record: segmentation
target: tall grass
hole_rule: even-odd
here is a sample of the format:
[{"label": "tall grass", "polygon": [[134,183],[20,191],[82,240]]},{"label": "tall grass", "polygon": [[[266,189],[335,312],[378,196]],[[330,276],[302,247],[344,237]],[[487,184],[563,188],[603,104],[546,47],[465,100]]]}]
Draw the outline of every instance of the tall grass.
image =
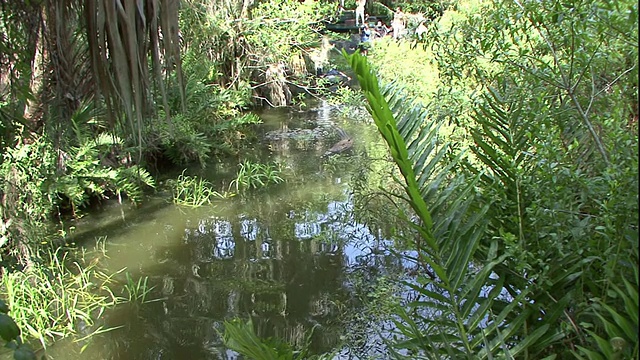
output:
[{"label": "tall grass", "polygon": [[45,253],[37,262],[21,271],[9,272],[3,269],[0,285],[0,297],[7,300],[8,315],[14,319],[17,326],[21,329],[24,340],[28,342],[32,339],[37,339],[44,349],[53,341],[65,337],[74,336],[80,340],[88,338],[94,335],[117,329],[118,327],[106,328],[97,321],[104,315],[106,310],[125,303],[140,305],[156,301],[148,297],[153,287],[148,286],[148,277],[135,279],[125,268],[113,273],[107,273],[101,268],[99,259],[107,256],[105,245],[106,236],[98,240],[92,253],[84,250],[74,253],[62,248]]},{"label": "tall grass", "polygon": [[44,348],[49,340],[81,333],[85,336],[88,329],[93,333],[105,330],[100,327],[93,329],[94,320],[102,315],[107,307],[111,307],[120,302],[120,298],[115,295],[111,288],[114,282],[113,275],[108,275],[99,269],[97,260],[85,264],[84,259],[74,260],[64,250],[59,249],[43,256],[40,262],[21,271],[8,272],[2,273],[1,288],[2,296],[6,299],[10,309],[10,314],[27,337],[38,339]]}]

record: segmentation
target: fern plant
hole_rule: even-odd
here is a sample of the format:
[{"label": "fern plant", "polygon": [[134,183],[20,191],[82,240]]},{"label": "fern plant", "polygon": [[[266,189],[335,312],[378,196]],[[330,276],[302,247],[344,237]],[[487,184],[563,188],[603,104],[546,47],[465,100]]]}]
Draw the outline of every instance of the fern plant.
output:
[{"label": "fern plant", "polygon": [[58,176],[51,183],[48,189],[49,196],[55,198],[65,197],[69,200],[74,214],[79,207],[85,206],[92,197],[103,198],[115,193],[120,199],[123,194],[128,196],[130,201],[135,203],[140,201],[143,187],[154,187],[154,180],[146,170],[138,165],[121,164],[112,160],[107,161],[102,159],[109,159],[116,150],[122,148],[124,142],[114,135],[103,132],[90,137],[93,114],[90,108],[82,107],[71,118],[72,126],[75,136],[73,143],[67,151],[59,150]]}]

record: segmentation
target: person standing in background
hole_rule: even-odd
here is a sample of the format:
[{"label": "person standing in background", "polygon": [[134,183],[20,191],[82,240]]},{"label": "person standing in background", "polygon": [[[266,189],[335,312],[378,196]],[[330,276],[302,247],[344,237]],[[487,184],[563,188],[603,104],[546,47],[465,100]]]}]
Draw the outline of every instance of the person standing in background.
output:
[{"label": "person standing in background", "polygon": [[393,22],[392,20],[393,37],[395,40],[399,39],[401,32],[403,32],[405,27],[405,16],[400,7],[399,6],[394,14]]},{"label": "person standing in background", "polygon": [[362,24],[365,24],[365,11],[366,1],[368,0],[357,0],[357,4],[355,12],[356,17],[355,20],[355,25],[358,26],[359,24],[358,20],[361,18]]},{"label": "person standing in background", "polygon": [[423,20],[416,29],[416,32],[415,32],[418,39],[423,40],[426,35],[424,35],[428,32],[428,28],[425,26],[425,22]]},{"label": "person standing in background", "polygon": [[371,38],[371,31],[367,24],[365,23],[362,27],[360,31],[360,42],[359,46],[361,54],[365,55],[366,56],[368,52],[369,47],[371,46],[370,42]]}]

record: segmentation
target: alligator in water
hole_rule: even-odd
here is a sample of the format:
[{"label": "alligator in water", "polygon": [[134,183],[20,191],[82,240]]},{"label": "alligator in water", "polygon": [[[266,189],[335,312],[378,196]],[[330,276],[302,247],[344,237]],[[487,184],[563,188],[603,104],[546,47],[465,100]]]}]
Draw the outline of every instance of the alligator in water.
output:
[{"label": "alligator in water", "polygon": [[353,145],[353,138],[347,135],[345,131],[338,127],[336,127],[338,133],[339,133],[341,140],[336,143],[321,156],[326,157],[337,154],[345,152],[352,149]]},{"label": "alligator in water", "polygon": [[[265,134],[264,139],[271,150],[287,150],[291,149],[307,150],[313,148],[320,152],[326,149],[331,140],[333,134],[339,135],[339,140],[322,153],[321,157],[325,158],[329,156],[346,152],[353,148],[353,138],[349,135],[332,121],[332,115],[333,107],[327,101],[323,100],[320,107],[309,110],[305,110],[302,116],[307,121],[300,124],[295,124],[301,127],[289,128],[289,121],[282,124],[280,129],[270,131]],[[292,112],[289,120],[301,116]]]}]

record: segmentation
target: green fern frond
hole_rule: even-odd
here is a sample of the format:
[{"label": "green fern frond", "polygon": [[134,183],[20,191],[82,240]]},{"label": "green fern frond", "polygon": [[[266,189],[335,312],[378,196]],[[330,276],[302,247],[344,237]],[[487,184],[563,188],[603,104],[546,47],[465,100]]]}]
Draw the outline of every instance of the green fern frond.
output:
[{"label": "green fern frond", "polygon": [[94,145],[100,147],[105,146],[114,146],[118,145],[122,146],[124,142],[118,137],[114,135],[106,133],[101,133],[99,134],[93,138],[93,143]]},{"label": "green fern frond", "polygon": [[350,56],[344,53],[357,76],[368,103],[368,109],[381,135],[388,145],[392,156],[405,181],[405,190],[409,198],[409,205],[414,209],[415,213],[420,219],[423,225],[419,230],[428,247],[428,251],[436,254],[439,250],[432,232],[432,222],[431,215],[424,200],[421,195],[407,147],[405,142],[398,129],[395,117],[387,101],[383,96],[377,79],[367,62],[365,57],[355,54]]},{"label": "green fern frond", "polygon": [[[429,309],[440,309],[430,316],[421,316],[419,322],[405,315],[396,324],[406,339],[397,343],[396,347],[418,350],[420,355],[430,359],[429,352],[454,357],[472,357],[480,351],[484,340],[499,344],[509,341],[523,324],[527,314],[522,315],[519,322],[512,322],[502,342],[497,337],[497,331],[506,318],[519,310],[524,301],[515,301],[504,308],[494,325],[487,322],[490,312],[494,310],[494,298],[503,293],[503,282],[491,280],[494,268],[505,260],[505,255],[494,258],[482,267],[474,264],[474,257],[483,237],[486,224],[484,217],[490,205],[481,206],[476,203],[475,186],[480,177],[471,178],[455,175],[452,170],[460,164],[463,155],[448,156],[449,145],[440,142],[440,125],[429,117],[428,112],[419,106],[405,107],[410,101],[395,89],[387,90],[384,97],[380,92],[375,77],[368,68],[364,59],[355,54],[349,60],[357,75],[369,103],[369,109],[381,134],[389,146],[393,157],[405,180],[405,189],[411,206],[423,222],[421,234],[429,246],[425,271],[433,275],[423,279],[423,285],[413,289],[424,298],[408,305],[411,313],[420,313]],[[497,349],[492,349],[486,356],[491,355]],[[489,291],[490,296],[482,295]]]},{"label": "green fern frond", "polygon": [[155,181],[147,170],[137,165],[126,168],[118,168],[115,178],[115,192],[119,194],[125,194],[131,202],[138,203],[142,200],[143,190],[144,186],[154,188],[155,186]]}]

